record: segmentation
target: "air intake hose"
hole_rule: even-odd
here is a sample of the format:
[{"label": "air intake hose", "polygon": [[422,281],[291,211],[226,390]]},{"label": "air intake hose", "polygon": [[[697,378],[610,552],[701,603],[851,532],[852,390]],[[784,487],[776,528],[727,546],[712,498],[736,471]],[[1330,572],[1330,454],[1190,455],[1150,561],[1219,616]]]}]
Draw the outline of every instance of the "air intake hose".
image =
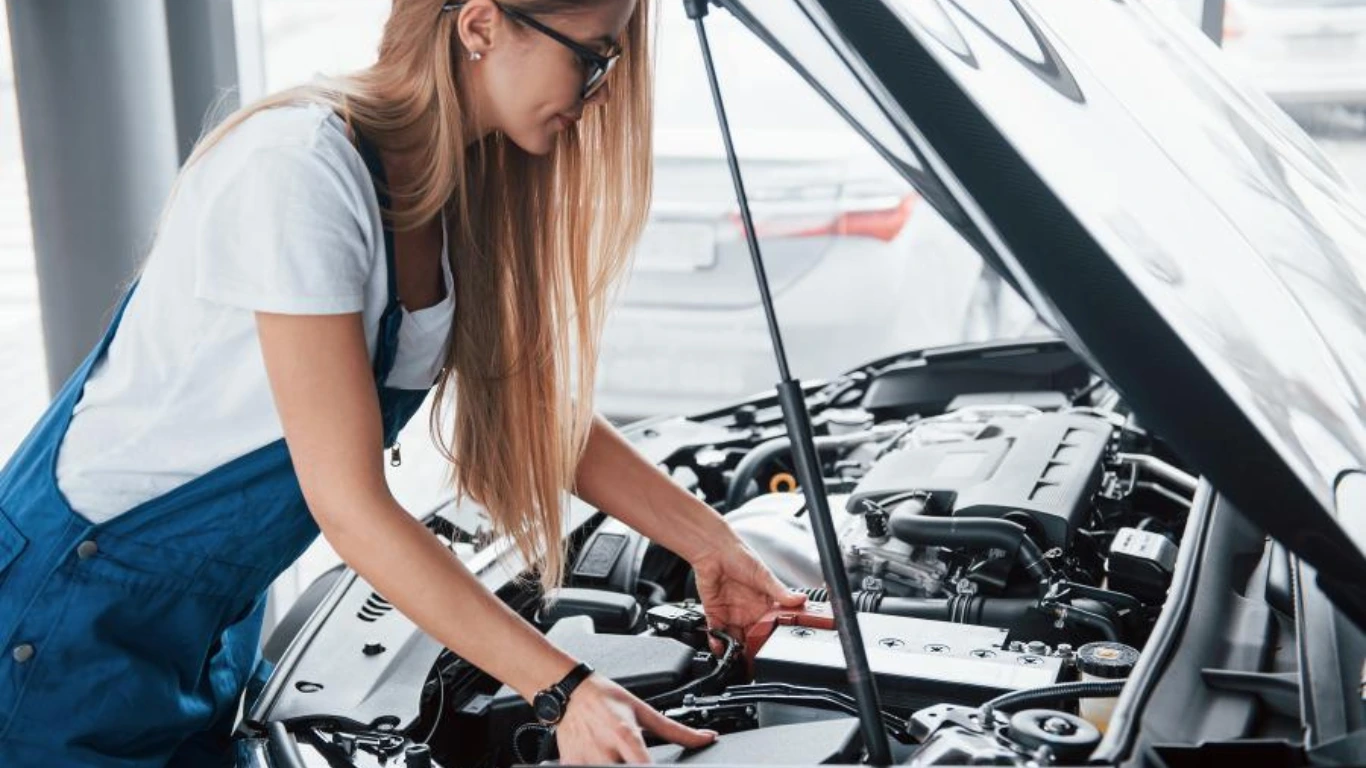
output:
[{"label": "air intake hose", "polygon": [[[1059,608],[1043,607],[1035,598],[961,595],[947,598],[893,597],[876,592],[857,591],[851,596],[858,612],[976,625],[1007,628],[1014,638],[1043,639],[1055,638],[1060,642],[1075,642],[1073,632],[1078,629],[1105,639],[1118,641],[1124,639],[1112,610],[1106,604],[1087,598],[1072,598],[1067,606]],[[799,590],[814,602],[828,602],[828,591],[822,587]],[[1055,623],[1061,617],[1069,627],[1069,631],[1060,630]]]},{"label": "air intake hose", "polygon": [[1028,535],[1024,527],[1012,521],[994,518],[948,517],[932,517],[924,514],[925,500],[914,498],[896,507],[890,517],[889,524],[892,535],[904,542],[912,545],[1004,550],[1039,582],[1046,583],[1053,575],[1053,569],[1036,543]]}]

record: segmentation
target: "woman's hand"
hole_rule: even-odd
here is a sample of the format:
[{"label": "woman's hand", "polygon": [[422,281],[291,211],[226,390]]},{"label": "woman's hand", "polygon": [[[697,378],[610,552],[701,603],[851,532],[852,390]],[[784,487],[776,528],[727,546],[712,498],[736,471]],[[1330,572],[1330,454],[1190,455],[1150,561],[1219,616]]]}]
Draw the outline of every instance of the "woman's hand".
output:
[{"label": "woman's hand", "polygon": [[[798,609],[805,603],[806,596],[788,590],[743,542],[734,539],[695,558],[691,563],[696,573],[697,589],[710,627],[724,631],[737,641],[743,643],[747,629],[775,607]],[[722,651],[719,642],[712,638],[714,652]]]},{"label": "woman's hand", "polygon": [[713,731],[697,730],[669,719],[609,679],[595,673],[583,681],[572,693],[563,718],[556,728],[561,764],[609,764],[622,762],[640,764],[652,762],[643,740],[642,729],[670,742],[689,748],[699,748],[712,743],[718,735]]}]

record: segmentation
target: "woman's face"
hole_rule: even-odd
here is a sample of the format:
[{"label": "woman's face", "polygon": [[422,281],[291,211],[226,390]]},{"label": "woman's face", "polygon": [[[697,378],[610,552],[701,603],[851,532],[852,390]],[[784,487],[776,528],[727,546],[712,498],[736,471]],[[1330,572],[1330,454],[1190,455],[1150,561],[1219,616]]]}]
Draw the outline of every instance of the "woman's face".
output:
[{"label": "woman's face", "polygon": [[[508,138],[530,154],[545,154],[552,148],[555,135],[580,118],[586,105],[582,95],[588,67],[569,46],[505,13],[491,0],[471,0],[462,8],[458,28],[464,50],[480,54],[478,61],[464,60],[464,81],[473,85],[483,128],[502,131]],[[520,12],[583,47],[603,56],[614,53],[637,0],[585,0],[558,12],[535,12],[542,3],[507,0],[504,7]],[[588,101],[604,99],[611,87],[611,77]]]}]

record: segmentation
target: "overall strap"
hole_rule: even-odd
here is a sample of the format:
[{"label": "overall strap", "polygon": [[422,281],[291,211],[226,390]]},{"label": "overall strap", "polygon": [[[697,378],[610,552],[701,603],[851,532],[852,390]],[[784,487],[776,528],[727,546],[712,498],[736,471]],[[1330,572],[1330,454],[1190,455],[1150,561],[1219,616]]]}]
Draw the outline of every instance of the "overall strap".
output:
[{"label": "overall strap", "polygon": [[380,337],[378,341],[373,368],[377,384],[383,385],[394,363],[397,351],[397,329],[401,319],[401,307],[398,294],[394,231],[388,218],[392,210],[392,201],[384,168],[377,147],[360,130],[353,127],[357,148],[369,171],[373,182],[377,201],[380,209],[385,251],[387,280],[387,302],[380,324]]}]

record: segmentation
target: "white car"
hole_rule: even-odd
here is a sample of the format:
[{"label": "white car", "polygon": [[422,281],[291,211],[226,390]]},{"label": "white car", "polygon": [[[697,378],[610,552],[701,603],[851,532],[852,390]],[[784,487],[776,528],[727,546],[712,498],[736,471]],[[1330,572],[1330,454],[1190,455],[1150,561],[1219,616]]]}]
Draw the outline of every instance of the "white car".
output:
[{"label": "white car", "polygon": [[[907,342],[930,346],[1048,333],[1025,303],[988,270],[975,250],[805,82],[734,20],[719,15],[712,23],[713,45],[770,282],[795,373],[810,376],[846,369],[902,350]],[[596,396],[598,410],[616,420],[713,408],[771,388],[777,378],[759,297],[695,35],[679,3],[663,3],[657,43],[656,163],[652,217],[634,257],[633,269],[605,327]]]},{"label": "white car", "polygon": [[1366,0],[1226,0],[1223,34],[1223,46],[1231,63],[1251,82],[1284,107],[1289,108],[1337,105],[1366,108]]}]

